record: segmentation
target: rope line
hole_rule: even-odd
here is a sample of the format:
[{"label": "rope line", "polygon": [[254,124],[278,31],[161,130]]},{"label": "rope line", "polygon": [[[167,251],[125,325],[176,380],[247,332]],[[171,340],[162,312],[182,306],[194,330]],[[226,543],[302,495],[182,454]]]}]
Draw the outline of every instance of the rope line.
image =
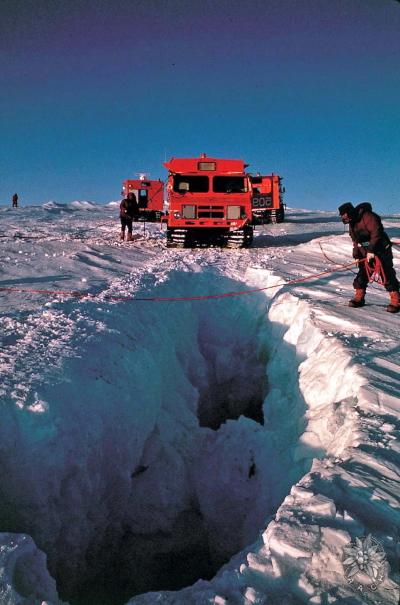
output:
[{"label": "rope line", "polygon": [[[133,301],[138,302],[170,302],[199,301],[226,298],[252,294],[274,288],[301,283],[346,270],[355,265],[357,263],[353,262],[345,265],[340,265],[335,269],[321,272],[300,278],[291,280],[273,285],[241,291],[236,291],[218,294],[204,295],[185,297],[145,297],[123,296],[104,295],[103,299],[108,301],[119,302]],[[99,297],[99,294],[91,294],[87,292],[56,290],[26,289],[14,287],[0,287],[0,292],[38,294],[64,296],[69,297],[94,299]]]}]

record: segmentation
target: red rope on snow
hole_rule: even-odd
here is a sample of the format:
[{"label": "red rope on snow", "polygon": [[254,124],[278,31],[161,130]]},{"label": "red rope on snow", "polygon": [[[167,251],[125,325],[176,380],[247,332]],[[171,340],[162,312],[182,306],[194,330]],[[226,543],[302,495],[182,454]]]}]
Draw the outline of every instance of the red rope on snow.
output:
[{"label": "red rope on snow", "polygon": [[[104,299],[109,301],[120,302],[129,301],[152,302],[171,302],[194,301],[199,301],[247,295],[283,286],[298,284],[327,275],[346,270],[355,265],[357,263],[353,262],[345,265],[339,265],[336,269],[322,272],[301,278],[295,279],[269,286],[242,291],[236,291],[218,294],[186,297],[144,297],[122,296],[105,295]],[[25,289],[14,287],[0,287],[0,292],[7,292],[37,294],[41,294],[93,299],[98,297],[98,294],[92,294],[85,292],[74,291],[56,290]]]}]

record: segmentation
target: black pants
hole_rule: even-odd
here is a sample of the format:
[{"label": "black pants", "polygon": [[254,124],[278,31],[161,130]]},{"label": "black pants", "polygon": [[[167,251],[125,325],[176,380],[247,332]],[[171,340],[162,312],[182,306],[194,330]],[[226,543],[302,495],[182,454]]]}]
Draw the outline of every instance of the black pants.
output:
[{"label": "black pants", "polygon": [[[386,278],[385,289],[388,291],[399,291],[399,285],[393,265],[393,257],[390,245],[385,251],[378,254],[376,254],[382,264],[382,268]],[[365,267],[365,262],[362,262],[359,267],[356,277],[353,282],[353,287],[356,289],[366,289],[369,282]],[[366,251],[363,257],[364,259],[366,256]]]},{"label": "black pants", "polygon": [[134,219],[127,217],[120,217],[121,223],[121,229],[124,233],[126,226],[128,229],[128,233],[132,234],[132,220]]}]

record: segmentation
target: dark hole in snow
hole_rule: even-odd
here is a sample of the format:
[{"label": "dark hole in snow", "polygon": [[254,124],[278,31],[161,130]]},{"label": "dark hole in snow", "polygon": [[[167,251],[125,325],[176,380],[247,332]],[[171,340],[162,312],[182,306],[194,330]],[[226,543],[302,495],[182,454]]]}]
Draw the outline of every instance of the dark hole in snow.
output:
[{"label": "dark hole in snow", "polygon": [[[200,579],[210,579],[227,560],[256,539],[295,481],[305,472],[308,462],[293,460],[293,449],[301,432],[304,406],[298,390],[296,356],[287,343],[277,341],[266,319],[266,299],[261,295],[213,301],[158,305],[146,303],[96,304],[63,303],[59,308],[80,327],[71,358],[34,385],[36,400],[47,402],[49,410],[41,415],[19,410],[10,402],[10,429],[4,436],[0,470],[2,483],[1,524],[5,531],[28,532],[47,555],[49,569],[56,581],[60,597],[74,605],[120,605],[139,593],[158,590],[178,590]],[[156,296],[177,295],[242,289],[242,285],[215,274],[170,274],[168,286],[158,286]],[[273,390],[267,382],[267,367],[274,378]]]},{"label": "dark hole in snow", "polygon": [[222,423],[229,419],[237,419],[242,415],[264,424],[262,405],[267,391],[266,364],[266,356],[255,349],[255,342],[251,342],[251,336],[247,342],[238,343],[231,351],[227,351],[220,354],[218,347],[208,342],[200,342],[200,349],[207,362],[208,384],[200,389],[200,396],[198,404],[198,417],[201,426],[218,429]]}]

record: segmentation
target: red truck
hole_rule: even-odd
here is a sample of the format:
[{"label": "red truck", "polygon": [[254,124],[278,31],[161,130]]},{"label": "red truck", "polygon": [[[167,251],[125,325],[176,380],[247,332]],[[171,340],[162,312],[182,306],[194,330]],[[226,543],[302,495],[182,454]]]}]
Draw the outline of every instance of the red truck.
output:
[{"label": "red truck", "polygon": [[252,191],[252,201],[253,223],[264,223],[268,222],[275,223],[279,223],[284,221],[285,211],[285,206],[283,200],[283,194],[285,190],[281,185],[282,178],[276,174],[264,175],[250,175]]},{"label": "red truck", "polygon": [[150,221],[160,221],[163,213],[164,197],[164,183],[160,180],[150,180],[146,178],[146,175],[141,175],[137,180],[124,180],[121,194],[125,197],[131,192],[135,193],[136,198],[139,206],[140,217]]},{"label": "red truck", "polygon": [[253,236],[252,215],[252,190],[249,176],[245,170],[247,166],[242,160],[212,158],[203,154],[197,158],[173,158],[164,164],[168,171],[167,194],[169,209],[167,227],[167,247],[187,247],[195,245],[203,245],[208,246],[213,244],[235,248],[247,247],[251,245]]}]

